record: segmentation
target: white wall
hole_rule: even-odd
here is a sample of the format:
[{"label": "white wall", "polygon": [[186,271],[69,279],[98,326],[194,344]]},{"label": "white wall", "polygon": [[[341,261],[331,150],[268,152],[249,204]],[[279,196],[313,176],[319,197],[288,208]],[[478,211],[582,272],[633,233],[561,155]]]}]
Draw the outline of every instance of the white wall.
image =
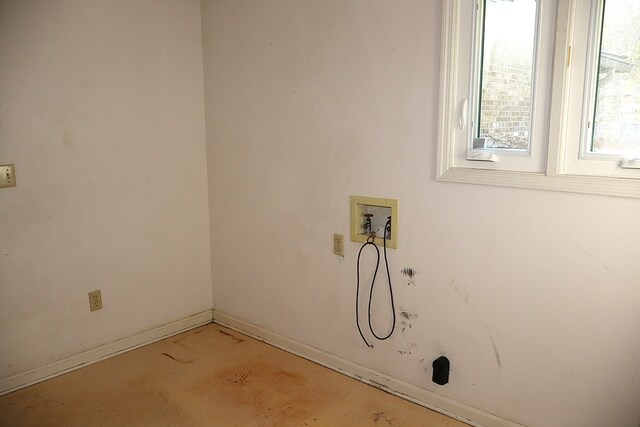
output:
[{"label": "white wall", "polygon": [[[203,41],[215,308],[328,352],[514,421],[533,426],[637,426],[640,421],[640,220],[640,200],[435,182],[434,178],[441,14],[440,0],[391,1],[379,0],[287,0],[253,1],[220,0],[203,2]],[[399,199],[399,249],[389,252],[398,308],[417,315],[410,325],[370,351],[361,341],[354,324],[355,262],[359,245],[348,242],[344,261],[332,254],[332,232],[348,233],[350,194]],[[451,382],[443,388],[431,383],[431,361],[443,353],[452,360]],[[418,271],[413,285],[400,272],[406,266]],[[384,328],[383,300],[376,304],[379,327]]]},{"label": "white wall", "polygon": [[[206,161],[205,154],[200,5],[198,1],[121,0],[122,1],[0,1],[0,164],[16,163],[17,188],[0,189],[0,380],[97,346],[211,308],[211,290]],[[89,313],[87,291],[101,288],[104,310]]]}]

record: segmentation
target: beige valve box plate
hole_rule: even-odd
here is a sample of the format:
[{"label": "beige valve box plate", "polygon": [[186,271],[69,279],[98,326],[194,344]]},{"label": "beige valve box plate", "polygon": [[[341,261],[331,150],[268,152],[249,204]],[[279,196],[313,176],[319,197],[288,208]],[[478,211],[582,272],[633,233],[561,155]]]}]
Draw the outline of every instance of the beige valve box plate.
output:
[{"label": "beige valve box plate", "polygon": [[370,215],[371,221],[371,232],[376,234],[374,241],[377,245],[383,246],[384,226],[389,216],[391,216],[391,232],[386,241],[386,246],[390,248],[398,248],[398,201],[394,199],[389,199],[359,196],[350,196],[351,223],[350,234],[350,240],[356,242],[365,243],[370,235],[363,227],[365,220],[365,214]]}]

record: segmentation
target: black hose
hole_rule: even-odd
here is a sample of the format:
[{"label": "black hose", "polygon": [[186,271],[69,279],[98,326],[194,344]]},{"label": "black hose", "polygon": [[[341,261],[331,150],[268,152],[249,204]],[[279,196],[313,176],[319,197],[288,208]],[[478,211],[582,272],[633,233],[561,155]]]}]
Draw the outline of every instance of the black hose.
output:
[{"label": "black hose", "polygon": [[393,293],[387,256],[386,249],[387,231],[390,231],[391,223],[390,218],[385,225],[383,236],[383,243],[385,264],[387,275],[389,288],[390,300],[392,312],[392,326],[390,332],[385,336],[378,336],[374,330],[371,321],[371,310],[373,291],[374,287],[380,260],[380,256],[378,248],[373,241],[367,241],[360,249],[357,260],[357,279],[356,302],[356,324],[361,337],[367,346],[371,348],[374,347],[368,343],[362,332],[359,322],[359,314],[358,305],[359,301],[360,263],[360,259],[363,249],[369,245],[372,245],[376,250],[377,256],[376,265],[370,289],[368,307],[368,319],[369,329],[375,338],[382,341],[388,339],[394,332],[396,324],[396,318]]},{"label": "black hose", "polygon": [[365,343],[368,347],[372,348],[373,346],[368,343],[362,332],[359,321],[359,311],[358,307],[359,305],[359,301],[360,263],[360,257],[363,249],[369,245],[371,245],[376,249],[377,255],[377,259],[376,266],[373,277],[373,281],[374,283],[378,271],[380,255],[377,246],[372,241],[368,241],[361,247],[358,254],[357,263],[357,277],[356,300],[356,324],[361,337]]}]

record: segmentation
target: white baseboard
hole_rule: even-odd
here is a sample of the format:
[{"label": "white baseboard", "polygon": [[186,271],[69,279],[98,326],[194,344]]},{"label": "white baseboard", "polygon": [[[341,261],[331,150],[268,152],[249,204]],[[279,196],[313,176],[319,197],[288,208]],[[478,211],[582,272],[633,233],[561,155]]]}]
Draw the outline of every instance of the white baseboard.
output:
[{"label": "white baseboard", "polygon": [[213,310],[206,311],[157,327],[136,334],[66,358],[24,373],[0,380],[0,396],[65,373],[97,362],[116,355],[151,343],[202,325],[212,322]]},{"label": "white baseboard", "polygon": [[521,425],[470,406],[430,391],[388,376],[348,361],[337,356],[290,339],[214,309],[213,322],[230,328],[272,345],[293,354],[297,355],[385,391],[471,425],[481,427],[522,427]]}]

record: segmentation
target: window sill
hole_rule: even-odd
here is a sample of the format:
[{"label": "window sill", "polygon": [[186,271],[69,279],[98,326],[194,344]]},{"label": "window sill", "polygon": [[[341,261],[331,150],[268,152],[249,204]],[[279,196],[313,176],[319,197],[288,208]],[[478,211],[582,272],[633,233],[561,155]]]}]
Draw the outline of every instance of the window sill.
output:
[{"label": "window sill", "polygon": [[636,198],[640,198],[640,179],[626,178],[577,175],[564,175],[549,176],[542,173],[534,173],[451,167],[438,174],[437,181],[488,185],[521,188],[558,191]]}]

